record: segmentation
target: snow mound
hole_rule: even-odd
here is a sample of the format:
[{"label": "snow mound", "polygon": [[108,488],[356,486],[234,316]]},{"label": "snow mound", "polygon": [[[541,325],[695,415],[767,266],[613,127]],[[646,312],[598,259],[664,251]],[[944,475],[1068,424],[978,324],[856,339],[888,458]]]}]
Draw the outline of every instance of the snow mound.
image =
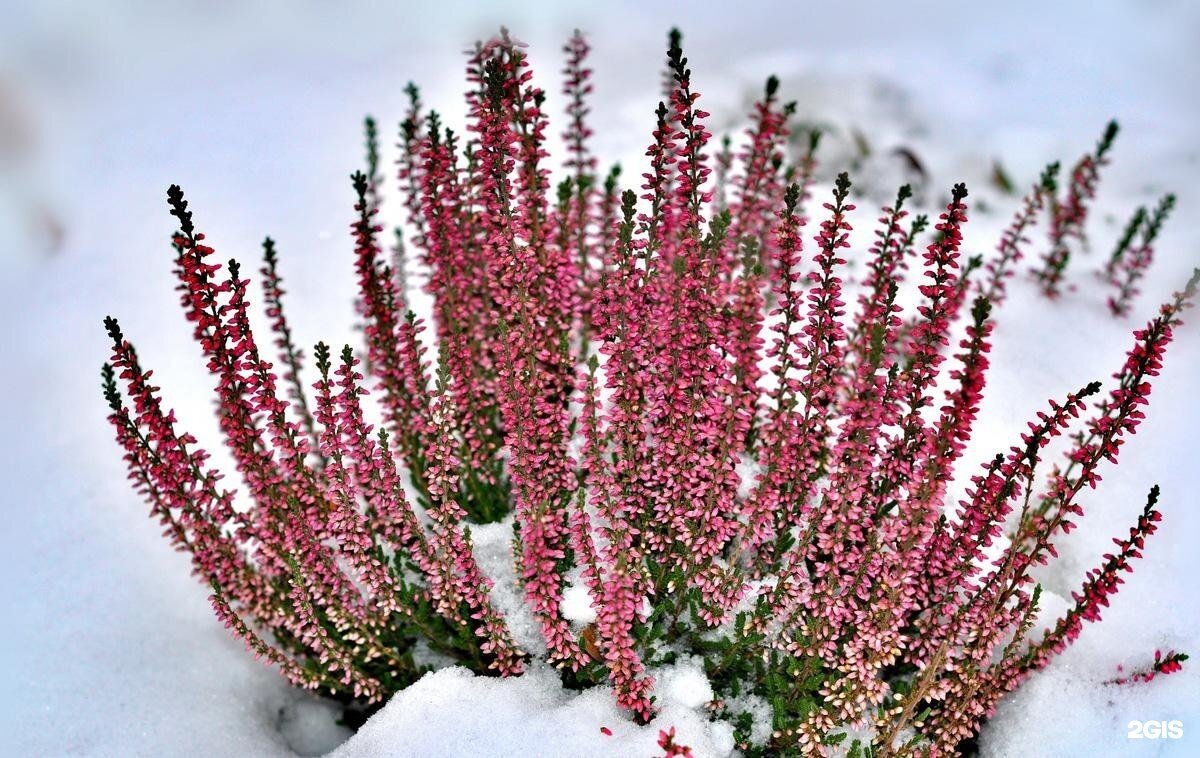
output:
[{"label": "snow mound", "polygon": [[[486,757],[556,758],[576,756],[623,758],[661,754],[656,742],[659,730],[675,726],[679,743],[690,745],[697,758],[729,756],[733,749],[732,731],[726,723],[708,722],[704,715],[667,698],[658,717],[645,727],[636,725],[616,707],[610,688],[598,687],[578,694],[562,688],[557,672],[545,665],[534,665],[524,676],[508,679],[481,677],[457,666],[429,674],[396,695],[347,742],[331,754],[331,758],[417,757],[464,758]],[[681,683],[696,684],[691,674],[680,674]]]}]

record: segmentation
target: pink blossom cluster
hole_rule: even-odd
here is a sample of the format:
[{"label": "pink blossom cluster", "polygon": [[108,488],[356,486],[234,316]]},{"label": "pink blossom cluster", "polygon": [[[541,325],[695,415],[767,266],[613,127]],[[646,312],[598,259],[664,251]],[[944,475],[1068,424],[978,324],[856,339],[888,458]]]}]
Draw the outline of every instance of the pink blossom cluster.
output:
[{"label": "pink blossom cluster", "polygon": [[668,730],[660,730],[658,741],[659,746],[664,750],[663,758],[692,758],[693,754],[691,748],[685,745],[680,745],[675,741],[676,733],[675,727],[672,727]]},{"label": "pink blossom cluster", "polygon": [[[769,78],[740,146],[710,155],[711,133],[676,32],[639,190],[621,188],[616,167],[600,181],[591,147],[589,45],[577,32],[565,46],[566,155],[556,187],[548,158],[549,98],[533,77],[523,45],[505,32],[469,51],[466,128],[457,134],[409,88],[396,177],[408,228],[393,256],[384,247],[375,125],[368,122],[368,172],[354,174],[353,248],[364,351],[316,344],[310,368],[286,318],[275,242],[264,243],[263,295],[275,355],[259,349],[238,264],[218,265],[179,188],[169,190],[181,303],[215,381],[220,429],[244,488],[236,495],[176,420],[114,319],[105,321],[114,346],[102,377],[111,419],[133,480],[174,545],[188,553],[224,624],[296,684],[374,704],[421,676],[420,645],[483,674],[518,675],[541,648],[521,649],[472,546],[471,525],[510,518],[516,579],[548,660],[572,687],[609,684],[619,705],[643,723],[655,716],[653,668],[685,654],[698,656],[722,704],[747,691],[771,703],[774,727],[764,754],[824,754],[846,727],[870,727],[872,755],[951,754],[992,714],[1000,697],[1051,660],[1106,606],[1159,519],[1157,487],[1138,522],[1075,595],[1075,606],[1039,641],[1030,637],[1040,595],[1030,570],[1048,561],[1083,510],[1082,497],[1137,429],[1166,349],[1197,290],[1196,276],[1138,332],[1111,390],[1082,422],[1099,381],[1050,402],[1013,445],[979,464],[957,503],[950,494],[985,394],[997,311],[1037,213],[1049,205],[1055,247],[1042,284],[1055,292],[1115,129],[1072,173],[1066,202],[1055,198],[1055,165],[1026,196],[990,261],[962,260],[968,189],[955,184],[930,236],[924,214],[908,219],[909,186],[879,212],[873,245],[856,250],[851,179],[843,172],[813,218],[816,137],[798,154],[789,141],[793,103],[780,103],[778,79]],[[1164,202],[1112,266],[1131,294],[1168,206]],[[432,328],[409,309],[408,265],[426,273]],[[596,621],[582,624],[563,613],[564,593],[573,581],[586,588]],[[1043,472],[1042,451],[1062,437],[1065,462]],[[666,755],[690,755],[670,730],[659,737]],[[382,424],[376,429],[362,398],[375,394]]]}]

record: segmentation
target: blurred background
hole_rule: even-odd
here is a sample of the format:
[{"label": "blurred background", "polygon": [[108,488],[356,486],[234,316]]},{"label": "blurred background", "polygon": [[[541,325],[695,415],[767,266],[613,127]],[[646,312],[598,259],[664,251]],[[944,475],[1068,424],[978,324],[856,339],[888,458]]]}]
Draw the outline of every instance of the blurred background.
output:
[{"label": "blurred background", "polygon": [[[526,42],[543,79],[558,75],[560,42],[577,26],[589,33],[595,49],[598,152],[616,157],[643,145],[647,110],[654,106],[665,32],[672,24],[682,27],[694,70],[718,119],[731,117],[712,98],[756,90],[767,73],[779,73],[804,112],[816,113],[826,100],[862,97],[846,80],[867,77],[890,91],[890,106],[908,98],[928,126],[967,131],[981,155],[1001,154],[1051,133],[1076,153],[1114,115],[1126,129],[1124,164],[1161,149],[1199,114],[1193,85],[1200,77],[1200,10],[1186,0],[979,4],[947,3],[740,3],[736,10],[711,2],[329,3],[303,2],[5,2],[0,3],[0,242],[6,272],[69,250],[128,247],[134,240],[114,238],[84,224],[97,216],[115,224],[145,217],[144,195],[156,202],[162,186],[175,180],[207,203],[214,218],[259,229],[280,226],[280,214],[320,208],[321,214],[293,213],[286,220],[326,221],[336,178],[358,165],[358,122],[365,113],[377,115],[389,136],[403,106],[402,84],[411,78],[426,88],[427,100],[453,117],[460,110],[461,50],[504,24]],[[824,93],[797,91],[815,81],[826,84]],[[1195,165],[1195,152],[1171,157]],[[111,254],[97,257],[111,270]]]},{"label": "blurred background", "polygon": [[[169,720],[185,739],[262,716],[278,719],[290,696],[212,623],[204,599],[127,488],[103,415],[96,370],[107,355],[101,317],[117,314],[188,427],[213,444],[207,379],[172,290],[165,189],[178,182],[220,256],[237,256],[254,271],[262,236],[278,240],[294,329],[306,339],[353,340],[350,173],[362,166],[362,117],[377,117],[389,166],[407,80],[421,84],[426,102],[457,125],[462,115],[464,49],[504,25],[525,42],[556,118],[561,46],[574,27],[587,31],[593,48],[595,149],[603,162],[622,160],[627,185],[638,176],[659,92],[667,29],[678,24],[714,133],[736,130],[767,74],[778,74],[801,119],[831,127],[824,163],[830,171],[856,164],[867,191],[919,175],[933,203],[953,182],[967,178],[981,213],[993,205],[1002,221],[1016,201],[1001,186],[1007,180],[1023,191],[1049,159],[1073,160],[1092,145],[1110,117],[1124,128],[1101,190],[1110,205],[1095,223],[1111,230],[1132,208],[1169,189],[1181,195],[1144,307],[1178,284],[1197,257],[1200,163],[1196,126],[1200,119],[1200,5],[1186,0],[971,3],[895,2],[487,2],[76,2],[0,0],[0,319],[3,347],[0,531],[2,538],[4,714],[24,751],[150,753]],[[1099,376],[1114,368],[1119,348],[1094,363]],[[1092,366],[1086,343],[1063,360]],[[1184,420],[1195,418],[1193,401],[1177,408]],[[1073,331],[1069,318],[1042,329]],[[240,688],[257,693],[237,701],[228,694]]]}]

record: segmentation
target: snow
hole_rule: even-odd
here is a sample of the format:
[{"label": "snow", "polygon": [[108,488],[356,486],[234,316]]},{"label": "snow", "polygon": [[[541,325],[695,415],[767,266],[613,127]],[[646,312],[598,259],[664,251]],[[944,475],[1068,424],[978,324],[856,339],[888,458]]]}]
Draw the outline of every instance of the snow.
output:
[{"label": "snow", "polygon": [[515,561],[512,551],[512,539],[514,532],[514,516],[510,515],[501,521],[491,524],[472,526],[470,532],[475,555],[482,569],[495,582],[490,596],[494,605],[507,621],[514,640],[522,649],[531,654],[545,654],[546,646],[540,630],[540,626],[524,601],[523,591],[517,586]]},{"label": "snow", "polygon": [[563,598],[560,605],[562,614],[567,620],[577,624],[586,625],[596,620],[596,614],[589,591],[585,585],[581,583],[581,578],[577,578],[563,590]]},{"label": "snow", "polygon": [[689,744],[697,756],[727,756],[733,748],[732,733],[724,724],[710,723],[694,709],[669,700],[664,702],[661,714],[645,728],[634,725],[615,706],[610,689],[596,688],[577,694],[563,690],[557,673],[543,665],[535,665],[522,677],[506,681],[476,676],[455,666],[428,675],[395,697],[345,744],[332,754],[334,758],[368,758],[372,756],[470,758],[476,756],[555,758],[570,755],[622,758],[657,754],[657,731],[674,725],[685,744]]},{"label": "snow", "polygon": [[686,708],[698,709],[713,699],[714,695],[712,688],[704,672],[700,661],[690,661],[663,669],[656,677],[656,692],[659,702],[669,702],[676,703]]},{"label": "snow", "polygon": [[342,714],[337,704],[308,694],[299,696],[279,711],[277,727],[287,746],[299,756],[321,756],[338,747],[354,734],[353,730],[339,724]]},{"label": "snow", "polygon": [[725,702],[728,712],[734,714],[748,713],[751,717],[751,726],[749,736],[749,740],[752,745],[761,745],[767,742],[773,730],[772,722],[773,718],[773,712],[769,703],[761,696],[743,694],[735,698],[727,698]]},{"label": "snow", "polygon": [[732,727],[723,722],[708,722],[701,709],[714,694],[698,663],[687,662],[654,671],[659,715],[649,724],[639,728],[616,708],[608,687],[595,688],[579,694],[563,690],[558,674],[543,664],[536,664],[521,678],[506,681],[474,675],[456,666],[429,674],[398,695],[332,755],[336,758],[361,758],[385,754],[393,756],[547,756],[580,755],[601,756],[655,755],[659,730],[674,726],[684,743],[690,745],[697,756],[728,756],[734,748]]},{"label": "snow", "polygon": [[[1150,687],[1104,685],[1099,683],[1115,676],[1107,662],[1125,656],[1118,643],[1112,649],[1100,651],[1082,637],[1075,649],[1067,651],[1051,669],[1029,681],[1015,696],[1003,701],[989,729],[983,733],[980,744],[984,754],[1004,758],[1038,755],[1195,755],[1196,685],[1182,674],[1155,679]],[[1148,739],[1132,740],[1127,737],[1130,721],[1182,721],[1184,732],[1181,740]],[[1134,656],[1143,667],[1152,659],[1152,655]]]},{"label": "snow", "polygon": [[[451,121],[460,117],[461,48],[504,21],[526,42],[544,82],[557,70],[560,41],[574,25],[591,32],[595,50],[597,151],[625,163],[625,179],[636,177],[655,99],[664,31],[678,22],[716,133],[731,128],[769,72],[778,74],[801,113],[838,127],[828,144],[850,157],[848,137],[858,127],[874,149],[855,181],[882,194],[898,179],[892,149],[911,148],[931,176],[926,201],[935,205],[954,180],[972,186],[968,249],[988,252],[1015,201],[986,188],[993,159],[1023,188],[1051,158],[1075,159],[1113,115],[1124,125],[1091,228],[1102,252],[1134,207],[1172,189],[1181,197],[1133,319],[1112,320],[1088,277],[1097,257],[1082,257],[1071,274],[1080,289],[1051,304],[1020,282],[998,318],[990,387],[966,461],[980,461],[1006,446],[1044,400],[1116,371],[1132,330],[1197,262],[1200,162],[1192,131],[1200,113],[1189,83],[1200,78],[1193,38],[1200,10],[1185,0],[1107,3],[910,4],[756,5],[617,3],[569,8],[537,1],[478,11],[441,3],[385,10],[356,3],[239,6],[39,3],[5,8],[0,37],[0,313],[5,347],[1,596],[6,622],[0,635],[0,753],[18,755],[318,755],[346,737],[327,705],[291,688],[249,656],[216,622],[183,556],[172,553],[129,489],[103,416],[96,371],[106,353],[99,318],[118,314],[185,426],[210,445],[217,437],[207,378],[171,289],[162,191],[178,181],[219,252],[250,261],[263,234],[279,239],[294,328],[303,340],[354,341],[347,174],[360,164],[358,120],[366,111],[394,124],[402,108],[401,84],[411,76]],[[1139,512],[1150,484],[1162,484],[1165,521],[1099,625],[1087,625],[1078,643],[1006,701],[980,738],[983,755],[1195,755],[1200,749],[1200,678],[1193,667],[1143,686],[1115,687],[1102,682],[1150,663],[1155,648],[1200,651],[1200,599],[1193,578],[1200,574],[1200,473],[1195,464],[1200,332],[1192,322],[1179,335],[1156,386],[1148,420],[1086,503],[1087,514],[1043,579],[1047,621]],[[685,663],[657,672],[664,712],[650,727],[638,728],[617,711],[607,690],[568,692],[546,668],[506,682],[444,668],[400,694],[341,747],[339,755],[652,755],[658,728],[673,726],[699,757],[729,754],[728,727],[706,721],[703,678]],[[512,586],[511,523],[473,529],[477,554],[497,584],[493,594],[523,645],[539,649],[537,630]],[[1183,739],[1126,739],[1130,720],[1183,720]],[[730,703],[756,713],[755,740],[765,738],[764,703]],[[575,587],[567,598],[574,622],[587,623],[583,598]],[[868,235],[873,210],[862,202],[857,232]]]}]

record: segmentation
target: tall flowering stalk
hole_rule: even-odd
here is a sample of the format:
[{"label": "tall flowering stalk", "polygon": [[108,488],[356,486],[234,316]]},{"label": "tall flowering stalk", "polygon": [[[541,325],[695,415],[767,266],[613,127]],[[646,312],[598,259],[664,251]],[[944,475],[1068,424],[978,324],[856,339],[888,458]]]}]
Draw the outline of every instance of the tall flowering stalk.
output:
[{"label": "tall flowering stalk", "polygon": [[1140,557],[1146,539],[1157,531],[1157,524],[1161,519],[1161,513],[1156,509],[1160,492],[1156,484],[1150,491],[1145,508],[1126,539],[1112,538],[1118,552],[1104,555],[1104,565],[1088,572],[1086,580],[1080,590],[1071,594],[1076,604],[1043,635],[1042,640],[1030,649],[1021,663],[1021,672],[1043,668],[1054,654],[1058,653],[1079,636],[1083,623],[1100,621],[1101,608],[1109,605],[1108,598],[1116,592],[1122,580],[1118,574],[1131,571],[1130,560]]},{"label": "tall flowering stalk", "polygon": [[[1076,594],[1074,607],[1040,639],[1030,637],[1040,595],[1031,577],[1082,513],[1081,496],[1136,430],[1168,345],[1196,293],[1196,276],[1140,331],[1107,396],[1079,423],[1099,381],[1050,402],[1012,446],[981,462],[957,503],[947,503],[986,389],[995,317],[1039,211],[1050,207],[1052,247],[1041,285],[1056,292],[1115,129],[1073,170],[1065,200],[1056,199],[1054,164],[1025,197],[991,260],[963,259],[967,189],[955,184],[930,239],[922,239],[929,216],[908,217],[909,186],[881,211],[861,282],[848,277],[856,208],[845,172],[807,231],[817,138],[793,166],[785,152],[793,106],[780,101],[778,79],[769,78],[740,143],[729,139],[716,157],[678,31],[670,34],[665,95],[657,109],[639,192],[621,187],[617,168],[599,182],[590,143],[588,43],[577,32],[565,46],[566,176],[555,186],[546,148],[550,96],[535,82],[522,44],[504,32],[469,51],[466,129],[456,133],[409,88],[396,177],[407,218],[407,247],[388,254],[378,219],[383,199],[377,124],[367,121],[367,171],[354,173],[351,236],[364,350],[316,345],[308,365],[283,310],[283,278],[274,241],[264,242],[263,296],[274,356],[259,349],[250,314],[249,284],[236,260],[220,266],[178,186],[168,191],[180,301],[214,380],[220,430],[242,484],[235,492],[178,423],[115,319],[105,319],[113,352],[101,375],[110,420],[133,482],[174,546],[188,554],[221,622],[296,685],[329,692],[348,703],[374,705],[424,674],[427,649],[482,674],[516,676],[540,656],[576,689],[608,682],[619,706],[643,723],[655,716],[655,669],[684,655],[700,659],[716,693],[711,712],[730,721],[746,756],[825,754],[859,728],[854,755],[950,754],[974,735],[1002,697],[1073,641],[1111,599],[1160,519],[1157,487],[1137,523]],[[521,647],[473,550],[472,523],[509,522],[519,592],[541,636]],[[1107,269],[1121,287],[1113,308],[1128,308],[1170,201],[1132,222]],[[411,310],[406,265],[427,273],[430,327]],[[563,613],[570,582],[586,589],[596,620],[583,625]],[[769,704],[772,729],[765,741],[752,738],[744,694]],[[1057,438],[1068,439],[1066,462],[1042,473],[1042,451]],[[670,731],[659,742],[670,755],[690,755]],[[1154,673],[1171,673],[1186,657],[1156,658]],[[369,423],[368,394],[377,397],[382,428]]]},{"label": "tall flowering stalk", "polygon": [[1042,257],[1040,266],[1033,272],[1046,296],[1055,297],[1061,293],[1063,277],[1072,254],[1072,246],[1086,246],[1085,224],[1088,216],[1090,201],[1094,198],[1098,183],[1100,170],[1108,161],[1108,154],[1118,131],[1118,124],[1114,121],[1109,123],[1094,151],[1084,155],[1071,170],[1064,197],[1060,199],[1055,194],[1050,194],[1049,249]]},{"label": "tall flowering stalk", "polygon": [[1007,295],[1006,281],[1015,274],[1014,268],[1025,255],[1024,248],[1030,241],[1027,236],[1029,228],[1036,222],[1037,214],[1045,208],[1048,199],[1052,199],[1057,191],[1057,175],[1061,166],[1056,162],[1047,166],[1038,182],[1023,199],[1019,208],[1001,237],[996,255],[989,259],[985,267],[986,277],[979,285],[979,293],[994,305],[1000,305]]},{"label": "tall flowering stalk", "polygon": [[[1175,205],[1175,195],[1169,194],[1162,198],[1153,213],[1147,213],[1144,208],[1137,212],[1126,229],[1105,269],[1108,281],[1115,291],[1108,299],[1108,305],[1113,315],[1122,316],[1128,313],[1133,299],[1139,294],[1138,283],[1153,262],[1154,244],[1165,220]],[[1133,238],[1140,228],[1140,233],[1135,243]]]}]

